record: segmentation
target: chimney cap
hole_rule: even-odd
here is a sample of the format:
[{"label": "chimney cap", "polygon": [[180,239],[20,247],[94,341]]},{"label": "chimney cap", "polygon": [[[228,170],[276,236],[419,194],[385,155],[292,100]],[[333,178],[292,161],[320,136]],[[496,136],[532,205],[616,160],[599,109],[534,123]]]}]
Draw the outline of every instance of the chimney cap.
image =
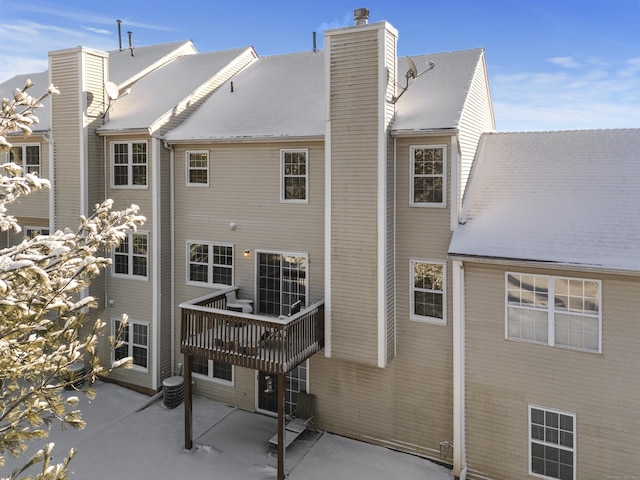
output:
[{"label": "chimney cap", "polygon": [[365,25],[368,23],[369,15],[369,10],[365,8],[359,8],[354,10],[354,20],[356,25]]}]

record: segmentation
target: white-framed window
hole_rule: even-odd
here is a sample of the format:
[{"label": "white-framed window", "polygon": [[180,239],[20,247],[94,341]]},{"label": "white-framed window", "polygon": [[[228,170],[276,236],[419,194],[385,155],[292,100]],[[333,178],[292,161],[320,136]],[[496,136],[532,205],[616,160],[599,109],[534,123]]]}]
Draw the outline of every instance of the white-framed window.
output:
[{"label": "white-framed window", "polygon": [[187,241],[187,283],[198,285],[233,285],[233,276],[234,272],[233,263],[234,247],[230,244],[224,244],[209,242]]},{"label": "white-framed window", "polygon": [[40,144],[25,144],[23,145],[15,145],[10,148],[7,153],[7,161],[15,163],[23,168],[23,175],[29,173],[41,176],[41,167]]},{"label": "white-framed window", "polygon": [[112,171],[111,186],[117,188],[146,188],[147,183],[148,158],[146,141],[137,141],[133,142],[111,142]]},{"label": "white-framed window", "polygon": [[446,193],[447,145],[421,145],[410,147],[410,206],[446,207]]},{"label": "white-framed window", "polygon": [[505,337],[511,340],[520,340],[554,346],[601,353],[601,284],[600,280],[507,272],[505,276],[506,290]]},{"label": "white-framed window", "polygon": [[576,480],[576,418],[574,414],[532,405],[529,405],[529,475],[547,479]]},{"label": "white-framed window", "polygon": [[114,249],[113,256],[112,271],[113,275],[119,275],[134,278],[147,278],[148,274],[148,233],[139,231],[134,233],[130,231],[127,235],[116,249]]},{"label": "white-framed window", "polygon": [[307,149],[284,149],[280,151],[281,165],[281,201],[289,203],[308,203],[308,159],[309,153]]},{"label": "white-framed window", "polygon": [[446,263],[423,260],[411,259],[410,264],[410,319],[417,321],[421,321],[445,325],[446,321]]},{"label": "white-framed window", "polygon": [[24,238],[28,240],[34,238],[39,235],[49,235],[50,229],[45,227],[28,226],[23,227]]},{"label": "white-framed window", "polygon": [[197,376],[201,376],[214,381],[214,382],[233,386],[234,382],[234,368],[232,364],[218,361],[209,360],[205,358],[197,357],[193,357],[192,362],[192,373]]},{"label": "white-framed window", "polygon": [[133,369],[148,371],[149,328],[149,324],[145,322],[133,321],[129,319],[126,325],[121,329],[122,319],[112,319],[112,335],[124,343],[120,347],[115,349],[112,354],[114,360],[119,360],[128,357],[133,358]]},{"label": "white-framed window", "polygon": [[186,170],[186,186],[200,186],[205,187],[209,185],[209,152],[206,150],[198,150],[196,151],[187,151],[185,160]]}]

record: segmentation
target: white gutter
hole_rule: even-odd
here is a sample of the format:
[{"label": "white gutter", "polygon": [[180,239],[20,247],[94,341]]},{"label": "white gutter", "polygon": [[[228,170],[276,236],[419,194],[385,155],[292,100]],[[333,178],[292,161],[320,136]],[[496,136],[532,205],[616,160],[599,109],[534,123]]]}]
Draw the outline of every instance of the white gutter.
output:
[{"label": "white gutter", "polygon": [[153,348],[152,363],[152,389],[157,391],[161,372],[158,371],[159,359],[160,351],[159,350],[161,330],[160,307],[161,298],[160,283],[160,279],[162,274],[161,265],[161,233],[160,196],[160,172],[161,154],[160,139],[152,137],[151,145],[154,162],[152,166],[151,185],[152,183],[152,210],[153,214],[152,237],[152,264],[153,268],[152,283],[152,321],[155,326],[154,333],[152,337]]},{"label": "white gutter", "polygon": [[[175,187],[174,183],[175,173],[175,153],[173,147],[165,141],[164,146],[170,153],[170,223],[169,227],[171,234],[171,263],[171,278],[175,279],[175,233],[174,229],[175,207]],[[175,325],[176,321],[175,314],[175,283],[172,279],[170,283],[171,287],[170,312],[171,336],[171,347],[170,351],[171,359],[171,376],[175,375],[175,359],[176,355],[175,348]]]},{"label": "white gutter", "polygon": [[48,134],[44,134],[43,138],[48,145],[49,154],[49,180],[50,184],[49,193],[49,232],[54,234],[55,228],[55,173],[54,175],[55,163],[54,157],[55,151],[55,141]]},{"label": "white gutter", "polygon": [[453,312],[453,446],[454,453],[453,458],[454,464],[453,473],[455,478],[463,479],[466,475],[466,444],[465,431],[466,427],[465,408],[465,311],[464,278],[464,267],[461,260],[452,260]]}]

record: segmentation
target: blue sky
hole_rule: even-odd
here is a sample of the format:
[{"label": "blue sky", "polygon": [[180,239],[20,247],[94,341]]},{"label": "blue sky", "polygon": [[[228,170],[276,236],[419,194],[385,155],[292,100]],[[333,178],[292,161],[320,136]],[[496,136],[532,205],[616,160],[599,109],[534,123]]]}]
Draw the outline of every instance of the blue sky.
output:
[{"label": "blue sky", "polygon": [[497,128],[501,131],[640,127],[640,0],[398,0],[372,0],[354,3],[340,0],[292,1],[209,1],[181,0],[172,2],[111,0],[105,1],[52,0],[14,1],[0,0],[0,83],[16,74],[42,71],[47,68],[47,51],[80,45],[107,50],[118,49],[117,19],[122,19],[123,45],[128,45],[127,31],[133,32],[134,47],[178,40],[192,40],[200,52],[253,45],[261,56],[311,50],[313,33],[317,31],[318,47],[323,48],[323,30],[353,24],[353,9],[362,7],[370,9],[370,22],[386,20],[399,31],[398,51],[400,56],[424,54],[480,47],[485,48]]}]

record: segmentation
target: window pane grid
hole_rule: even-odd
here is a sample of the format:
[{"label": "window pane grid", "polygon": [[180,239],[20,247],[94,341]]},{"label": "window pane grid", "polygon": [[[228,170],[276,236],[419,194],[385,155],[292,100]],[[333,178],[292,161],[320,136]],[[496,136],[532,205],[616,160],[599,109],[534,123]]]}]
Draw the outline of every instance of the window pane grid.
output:
[{"label": "window pane grid", "polygon": [[411,171],[412,181],[412,203],[417,204],[430,204],[439,205],[444,203],[445,156],[445,151],[444,147],[414,147],[412,150],[412,167]]},{"label": "window pane grid", "polygon": [[530,427],[531,451],[531,472],[551,478],[566,480],[574,480],[574,430],[575,420],[573,416],[551,411],[530,407],[531,422]]},{"label": "window pane grid", "polygon": [[209,244],[201,243],[188,243],[189,254],[188,265],[188,280],[192,282],[215,284],[232,285],[233,281],[233,247],[226,245]]},{"label": "window pane grid", "polygon": [[444,320],[444,293],[445,289],[444,280],[444,264],[417,262],[412,262],[412,275],[413,279],[412,284],[412,315],[416,317],[430,318],[440,320]]},{"label": "window pane grid", "polygon": [[206,185],[208,182],[208,173],[209,167],[208,156],[208,152],[187,152],[187,184],[201,184]]},{"label": "window pane grid", "polygon": [[307,151],[283,151],[281,154],[282,161],[283,185],[283,200],[307,200]]},{"label": "window pane grid", "polygon": [[113,186],[147,186],[147,146],[146,142],[135,142],[133,143],[113,143]]},{"label": "window pane grid", "polygon": [[119,246],[115,248],[113,256],[113,273],[123,275],[145,277],[148,275],[148,235],[145,233],[129,233],[121,242]]},{"label": "window pane grid", "polygon": [[508,273],[507,277],[506,299],[507,307],[506,311],[507,333],[508,338],[525,340],[562,347],[567,347],[598,352],[600,348],[600,285],[598,281],[580,279]]},{"label": "window pane grid", "polygon": [[[127,357],[131,357],[134,365],[144,368],[148,368],[148,326],[142,323],[129,321],[128,325],[123,328],[119,340],[123,342],[122,346],[114,350],[114,359],[119,360]],[[121,320],[114,320],[112,335],[117,335],[121,324]]]}]

